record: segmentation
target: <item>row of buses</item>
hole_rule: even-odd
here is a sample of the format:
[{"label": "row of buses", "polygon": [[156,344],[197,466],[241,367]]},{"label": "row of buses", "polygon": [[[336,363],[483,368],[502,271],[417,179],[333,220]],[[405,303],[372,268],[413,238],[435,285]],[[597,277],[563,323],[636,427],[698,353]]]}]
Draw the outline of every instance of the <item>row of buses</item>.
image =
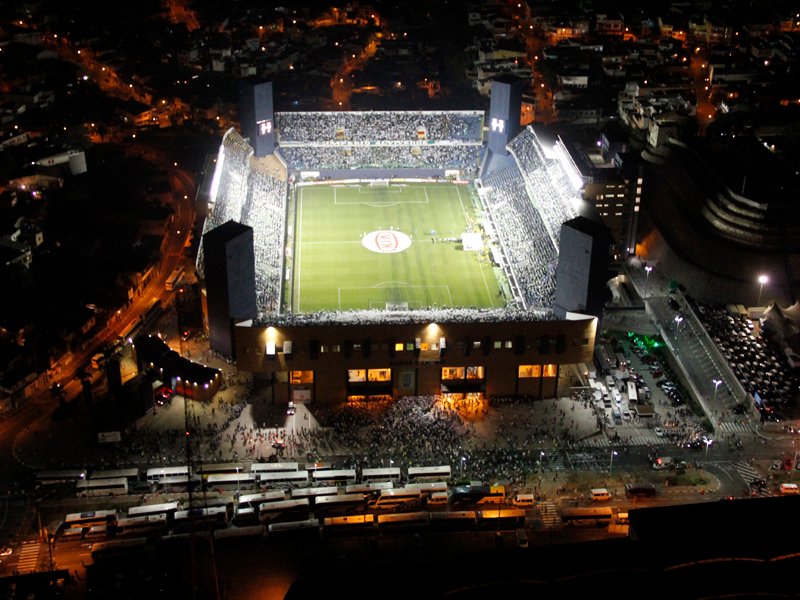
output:
[{"label": "row of buses", "polygon": [[358,484],[383,483],[399,484],[403,481],[413,483],[449,480],[452,475],[450,465],[410,467],[403,473],[399,467],[352,469],[336,469],[313,465],[302,468],[298,462],[278,462],[274,463],[222,463],[201,465],[193,469],[186,465],[148,468],[143,473],[137,468],[89,471],[79,469],[68,470],[44,471],[37,473],[37,481],[43,486],[62,484],[73,486],[78,497],[114,496],[153,491],[177,493],[199,488],[221,491],[236,491],[278,487],[291,488],[309,486],[342,486]]},{"label": "row of buses", "polygon": [[[211,535],[218,541],[246,538],[266,540],[280,540],[286,538],[305,536],[319,538],[347,535],[373,535],[383,531],[470,531],[489,530],[494,531],[516,529],[525,525],[525,510],[513,508],[441,512],[416,511],[412,512],[323,517],[325,518],[310,517],[289,521],[280,521],[257,525],[221,528],[209,528],[205,531],[198,532],[199,535]],[[147,536],[143,528],[137,533],[123,537],[93,541],[90,554],[95,562],[116,557],[127,551],[141,551],[156,540]],[[165,531],[159,540],[167,542],[184,534]]]}]

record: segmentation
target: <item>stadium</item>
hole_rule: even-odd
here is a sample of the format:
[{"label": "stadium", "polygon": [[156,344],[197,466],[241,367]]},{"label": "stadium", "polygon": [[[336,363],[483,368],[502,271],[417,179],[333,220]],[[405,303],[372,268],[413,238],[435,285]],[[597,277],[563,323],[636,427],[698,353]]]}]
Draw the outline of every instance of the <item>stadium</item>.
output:
[{"label": "stadium", "polygon": [[[580,194],[562,148],[543,144],[532,128],[507,127],[508,116],[492,102],[489,120],[483,111],[365,112],[281,112],[242,119],[242,135],[232,128],[225,133],[215,161],[197,268],[206,296],[206,314],[212,347],[236,360],[239,370],[252,373],[256,382],[271,387],[276,403],[353,401],[428,394],[551,397],[581,363],[591,363],[598,317],[581,307],[557,307],[556,277],[563,224],[576,222],[583,235]],[[224,267],[206,273],[215,262],[207,256],[222,241]],[[245,252],[232,261],[230,243],[244,235]],[[267,133],[275,139],[264,151],[258,138]]]}]

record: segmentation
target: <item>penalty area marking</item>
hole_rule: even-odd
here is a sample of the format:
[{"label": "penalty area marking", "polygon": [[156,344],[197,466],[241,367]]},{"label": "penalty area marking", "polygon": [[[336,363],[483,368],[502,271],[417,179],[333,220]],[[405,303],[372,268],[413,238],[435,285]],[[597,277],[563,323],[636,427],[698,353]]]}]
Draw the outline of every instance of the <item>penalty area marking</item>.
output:
[{"label": "penalty area marking", "polygon": [[[447,307],[454,308],[450,287],[448,284],[434,285],[413,285],[400,281],[388,281],[381,282],[371,286],[348,286],[338,287],[337,291],[339,310],[343,310],[342,305],[342,293],[356,291],[366,292],[379,289],[384,290],[398,289],[399,290],[416,290],[433,289],[445,290],[448,301]],[[408,302],[420,306],[424,306],[419,300],[412,300]]]}]

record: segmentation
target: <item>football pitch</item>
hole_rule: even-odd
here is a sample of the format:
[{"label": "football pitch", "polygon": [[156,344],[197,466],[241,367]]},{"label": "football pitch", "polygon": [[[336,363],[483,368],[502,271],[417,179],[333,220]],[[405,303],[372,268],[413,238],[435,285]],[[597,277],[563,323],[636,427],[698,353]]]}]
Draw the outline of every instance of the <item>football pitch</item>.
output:
[{"label": "football pitch", "polygon": [[485,253],[463,249],[461,234],[473,230],[476,214],[466,184],[411,183],[379,187],[366,184],[305,186],[298,188],[295,209],[291,306],[294,313],[323,311],[379,309],[417,309],[435,307],[485,308],[505,305],[499,293],[499,284]]}]

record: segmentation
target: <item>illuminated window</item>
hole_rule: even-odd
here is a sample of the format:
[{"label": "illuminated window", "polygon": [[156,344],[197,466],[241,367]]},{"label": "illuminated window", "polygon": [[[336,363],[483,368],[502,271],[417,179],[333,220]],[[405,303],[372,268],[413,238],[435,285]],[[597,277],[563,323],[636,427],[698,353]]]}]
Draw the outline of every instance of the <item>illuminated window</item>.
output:
[{"label": "illuminated window", "polygon": [[480,366],[469,366],[466,370],[466,378],[469,380],[480,380],[484,379],[484,367]]},{"label": "illuminated window", "polygon": [[415,349],[415,345],[413,342],[409,342],[408,344],[407,342],[405,347],[407,351],[412,351]]},{"label": "illuminated window", "polygon": [[477,340],[475,341],[473,341],[473,348],[476,349],[480,349],[481,347],[481,342]]},{"label": "illuminated window", "polygon": [[493,346],[496,349],[500,349],[502,346],[502,342],[500,341],[494,341]]},{"label": "illuminated window", "polygon": [[547,364],[543,366],[543,371],[542,373],[543,377],[556,377],[557,371],[557,364]]},{"label": "illuminated window", "polygon": [[420,345],[420,350],[423,351],[427,351],[429,348],[429,346],[427,342],[422,342]]},{"label": "illuminated window", "polygon": [[348,382],[365,382],[367,375],[365,369],[348,369]]},{"label": "illuminated window", "polygon": [[306,384],[313,383],[314,379],[314,372],[310,370],[306,370],[304,371],[291,371],[290,382],[292,384]]},{"label": "illuminated window", "polygon": [[537,378],[541,377],[541,365],[519,365],[518,370],[518,378],[522,379],[527,378]]},{"label": "illuminated window", "polygon": [[513,348],[513,341],[509,340],[508,340],[504,342],[504,346],[506,349],[510,349]]},{"label": "illuminated window", "polygon": [[321,345],[320,348],[320,353],[325,353],[329,351],[328,346],[326,345]]},{"label": "illuminated window", "polygon": [[404,350],[404,344],[401,342],[397,342],[399,343],[395,343],[394,347],[395,351],[400,352]]},{"label": "illuminated window", "polygon": [[465,375],[465,371],[464,367],[442,367],[442,380],[460,380],[464,379]]},{"label": "illuminated window", "polygon": [[335,344],[331,346],[332,353],[333,352],[341,352],[341,347],[339,344]]},{"label": "illuminated window", "polygon": [[368,381],[373,382],[384,382],[391,381],[391,369],[368,369]]}]

